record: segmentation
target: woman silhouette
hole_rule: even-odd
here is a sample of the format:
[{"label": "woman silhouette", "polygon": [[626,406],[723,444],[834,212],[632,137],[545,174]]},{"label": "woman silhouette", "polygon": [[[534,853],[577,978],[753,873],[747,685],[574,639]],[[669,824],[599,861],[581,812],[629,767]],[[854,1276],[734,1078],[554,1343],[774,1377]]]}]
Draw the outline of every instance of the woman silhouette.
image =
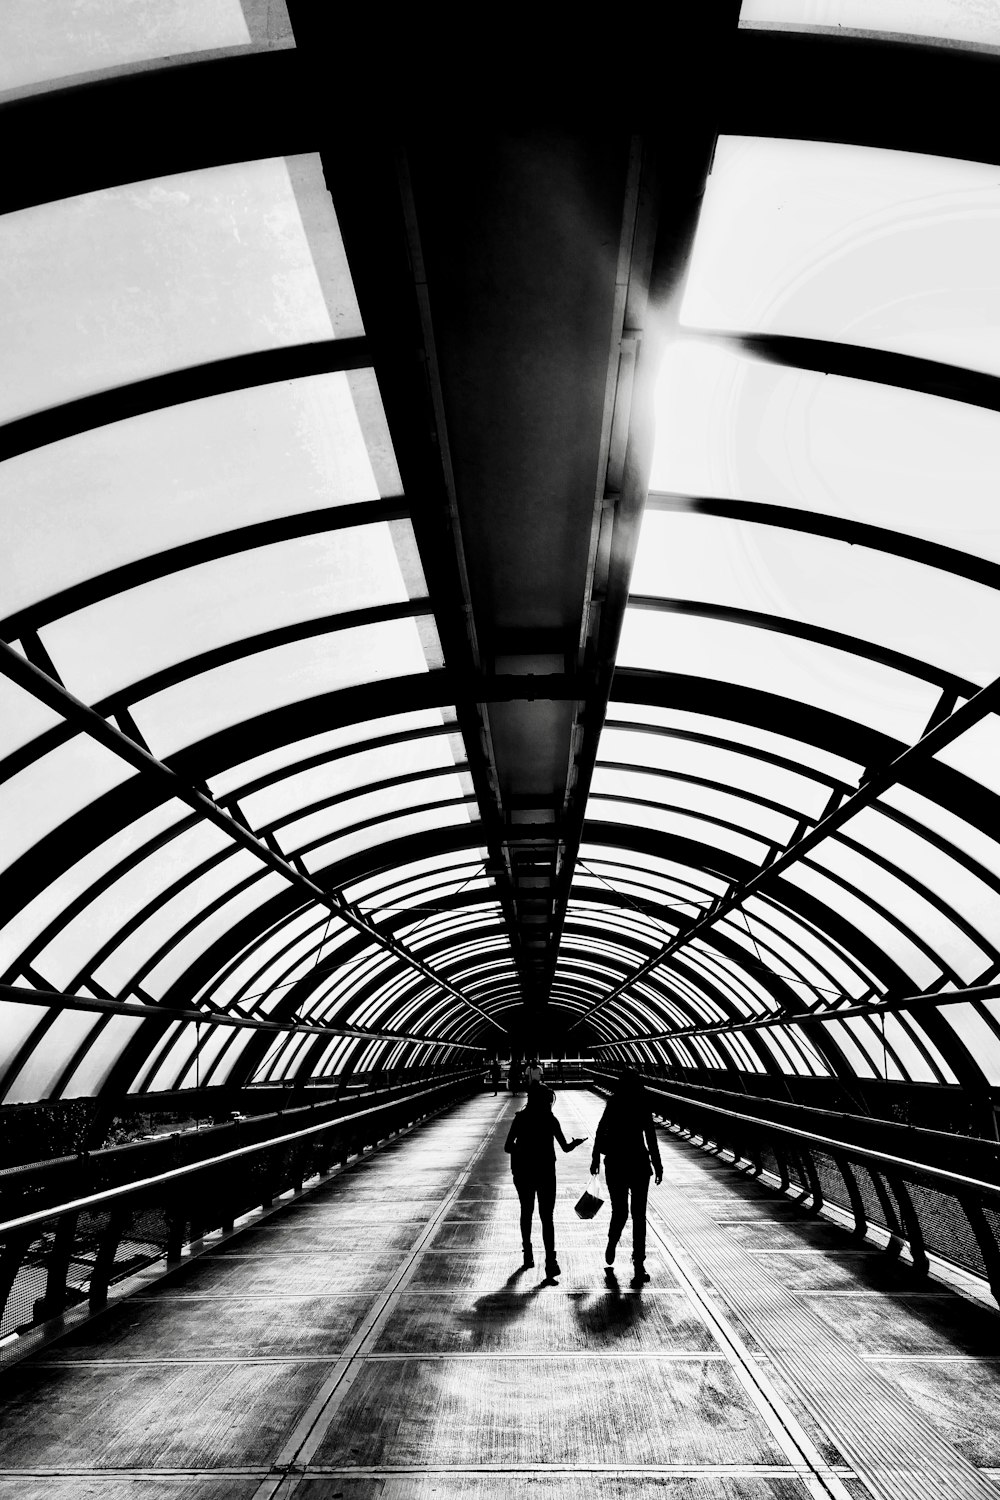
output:
[{"label": "woman silhouette", "polygon": [[641,1080],[636,1073],[626,1069],[617,1079],[596,1131],[591,1166],[592,1173],[599,1171],[600,1155],[604,1153],[606,1182],[611,1203],[611,1215],[605,1261],[608,1272],[613,1266],[617,1245],[629,1215],[630,1197],[633,1226],[633,1286],[639,1286],[650,1279],[645,1270],[646,1206],[651,1169],[658,1186],[662,1180],[662,1165],[648,1100]]},{"label": "woman silhouette", "polygon": [[537,1198],[545,1255],[545,1276],[552,1277],[561,1274],[555,1251],[553,1214],[556,1193],[555,1142],[566,1152],[574,1150],[586,1138],[575,1138],[568,1143],[552,1108],[555,1096],[552,1090],[537,1082],[529,1084],[526,1106],[514,1116],[505,1143],[505,1150],[510,1154],[512,1173],[520,1201],[520,1221],[525,1267],[534,1266],[531,1238],[534,1203]]}]

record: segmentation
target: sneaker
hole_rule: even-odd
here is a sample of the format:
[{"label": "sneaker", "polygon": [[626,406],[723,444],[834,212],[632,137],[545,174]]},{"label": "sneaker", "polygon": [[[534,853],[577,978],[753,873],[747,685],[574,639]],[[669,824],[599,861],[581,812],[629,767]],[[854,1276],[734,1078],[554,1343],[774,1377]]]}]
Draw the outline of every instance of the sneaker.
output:
[{"label": "sneaker", "polygon": [[554,1256],[546,1261],[545,1271],[548,1277],[556,1277],[561,1275],[561,1268]]},{"label": "sneaker", "polygon": [[609,1267],[613,1266],[615,1258],[616,1248],[609,1240],[605,1253],[605,1265]]},{"label": "sneaker", "polygon": [[650,1281],[650,1275],[643,1266],[637,1266],[631,1279],[631,1286],[637,1288]]},{"label": "sneaker", "polygon": [[528,1245],[524,1247],[523,1256],[523,1264],[525,1268],[530,1268],[534,1266],[534,1259],[532,1247]]}]

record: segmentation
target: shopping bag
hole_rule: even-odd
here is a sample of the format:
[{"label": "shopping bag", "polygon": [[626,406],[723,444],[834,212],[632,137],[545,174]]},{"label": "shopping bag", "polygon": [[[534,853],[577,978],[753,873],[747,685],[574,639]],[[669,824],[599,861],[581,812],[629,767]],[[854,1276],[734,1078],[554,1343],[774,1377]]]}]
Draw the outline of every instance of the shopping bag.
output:
[{"label": "shopping bag", "polygon": [[580,1218],[591,1219],[596,1215],[603,1204],[604,1200],[599,1194],[600,1180],[599,1175],[593,1174],[590,1180],[590,1186],[582,1195],[575,1205],[575,1211]]}]

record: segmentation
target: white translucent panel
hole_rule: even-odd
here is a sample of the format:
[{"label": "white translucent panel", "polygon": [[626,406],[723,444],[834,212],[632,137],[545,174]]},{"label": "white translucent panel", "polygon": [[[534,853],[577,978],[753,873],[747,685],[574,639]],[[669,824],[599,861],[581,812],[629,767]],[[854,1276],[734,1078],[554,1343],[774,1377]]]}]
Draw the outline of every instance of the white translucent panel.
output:
[{"label": "white translucent panel", "polygon": [[706,1038],[695,1037],[691,1039],[693,1047],[697,1050],[706,1066],[718,1070],[724,1066],[715,1049]]},{"label": "white translucent panel", "polygon": [[865,32],[887,33],[898,37],[919,38],[994,46],[1000,45],[1000,13],[992,0],[741,0],[740,25],[746,27],[812,28],[836,29],[838,33]]},{"label": "white translucent panel", "polygon": [[[362,333],[356,299],[318,155],[231,164],[105,189],[0,216],[0,258],[6,270],[0,290],[0,372],[3,376],[2,420],[169,371],[246,353]],[[313,250],[322,251],[323,264],[318,271]]]},{"label": "white translucent panel", "polygon": [[210,1081],[213,1086],[222,1086],[228,1082],[244,1050],[257,1035],[255,1031],[247,1028],[239,1031],[232,1039],[227,1049],[214,1070]]},{"label": "white translucent panel", "polygon": [[375,386],[372,372],[327,374],[252,388],[180,404],[98,428],[9,459],[4,465],[0,509],[7,541],[0,559],[0,595],[8,612],[109,570],[180,545],[267,520],[377,499],[379,492],[351,388],[362,378]]},{"label": "white translucent panel", "polygon": [[[63,722],[61,716],[5,676],[0,675],[0,757],[5,757],[50,729],[54,728]],[[0,497],[0,509],[4,503]]]},{"label": "white translucent panel", "polygon": [[[890,860],[897,868],[910,874],[942,899],[946,905],[990,941],[996,942],[1000,931],[1000,893],[967,870],[963,865],[917,835],[876,811],[864,810],[851,819],[843,830],[846,835]],[[979,972],[985,963],[984,957]]]},{"label": "white translucent panel", "polygon": [[461,804],[433,807],[380,822],[371,827],[337,838],[304,856],[304,863],[311,873],[322,870],[327,866],[386,842],[439,828],[461,826],[469,823],[475,815],[476,808]]},{"label": "white translucent panel", "polygon": [[649,807],[639,808],[598,796],[591,796],[587,808],[587,818],[652,829],[676,837],[693,840],[727,852],[756,864],[760,863],[768,851],[767,845],[748,836],[708,823],[700,818]]},{"label": "white translucent panel", "polygon": [[941,970],[934,962],[893,924],[881,916],[863,899],[831,881],[820,871],[807,864],[800,863],[793,866],[779,877],[781,881],[797,886],[821,902],[840,919],[866,936],[912,979],[915,989],[925,989],[941,977]]},{"label": "white translucent panel", "polygon": [[737,608],[856,638],[861,648],[870,643],[984,685],[1000,673],[1000,592],[941,571],[862,546],[778,528],[690,513],[650,510],[644,519],[632,584],[633,593]]},{"label": "white translucent panel", "polygon": [[818,707],[907,743],[915,742],[921,735],[940,695],[939,690],[909,675],[858,657],[850,652],[750,626],[647,609],[628,608],[626,612],[616,665],[652,671],[665,671],[737,685]]},{"label": "white translucent panel", "polygon": [[291,768],[308,759],[333,753],[351,746],[363,747],[380,738],[419,731],[455,728],[455,711],[451,708],[433,708],[375,719],[362,720],[291,743],[285,744],[208,779],[214,797],[221,797],[286,768]]},{"label": "white translucent panel", "polygon": [[84,735],[76,735],[0,784],[0,866],[7,867],[69,818],[136,774],[129,764]]},{"label": "white translucent panel", "polygon": [[921,537],[1000,562],[1000,528],[995,501],[995,477],[1000,461],[1000,414],[968,404],[866,381],[782,368],[691,339],[672,344],[662,364],[657,392],[657,423],[651,489],[766,503],[837,516]]},{"label": "white translucent panel", "polygon": [[222,937],[244,917],[288,888],[287,880],[275,873],[265,875],[204,920],[166,955],[143,979],[143,988],[156,998],[162,998],[170,987],[211,944]]},{"label": "white translucent panel", "polygon": [[855,1000],[867,996],[876,981],[863,966],[848,962],[841,946],[832,940],[818,935],[803,919],[767,900],[754,896],[745,903],[745,910],[751,918],[755,916],[772,928],[784,933],[790,941],[804,948],[831,977],[844,993]]},{"label": "white translucent panel", "polygon": [[91,1013],[67,1010],[59,1015],[34,1049],[16,1076],[11,1080],[4,1098],[5,1105],[33,1102],[48,1097],[81,1044],[97,1028],[102,1018]]},{"label": "white translucent panel", "polygon": [[971,1003],[964,1002],[941,1006],[939,1012],[957,1034],[967,1049],[972,1059],[991,1085],[1000,1085],[1000,1036],[975,1009]]},{"label": "white translucent panel", "polygon": [[[240,991],[248,987],[251,993],[258,988],[257,980],[273,961],[280,962],[280,951],[293,944],[299,934],[306,933],[306,941],[318,943],[325,925],[325,919],[319,910],[310,904],[305,911],[298,913],[290,920],[279,924],[246,949],[243,956],[220,978],[215,977],[199,991],[196,1000],[210,999],[214,1005],[228,1007]],[[241,1004],[245,1004],[248,997],[241,997]]]},{"label": "white translucent panel", "polygon": [[828,999],[835,994],[828,977],[770,934],[766,934],[757,924],[753,924],[751,936],[740,922],[730,919],[725,919],[715,924],[717,930],[745,951],[758,969],[766,969],[792,987],[801,1002],[809,1003],[816,999]]},{"label": "white translucent panel", "polygon": [[876,1076],[867,1054],[858,1044],[844,1022],[830,1020],[823,1023],[844,1056],[849,1067],[855,1075],[864,1078],[872,1078]]},{"label": "white translucent panel", "polygon": [[902,785],[896,785],[881,794],[879,802],[897,809],[917,823],[936,833],[950,844],[976,861],[991,873],[1000,873],[1000,842],[962,818],[928,798]]},{"label": "white translucent panel", "polygon": [[621,871],[609,870],[605,872],[583,870],[578,862],[574,875],[573,889],[575,894],[582,896],[588,887],[593,887],[599,895],[606,893],[610,888],[627,898],[636,898],[660,902],[671,909],[693,915],[708,907],[708,899],[699,893],[692,897],[687,897],[680,886],[670,887],[645,883],[637,879],[631,880],[624,878]]},{"label": "white translucent panel", "polygon": [[681,318],[689,326],[796,335],[863,345],[1000,374],[996,336],[1000,321],[1000,188],[994,166],[870,147],[804,140],[720,138],[702,206]]},{"label": "white translucent panel", "polygon": [[178,1035],[184,1024],[183,1022],[175,1022],[170,1024],[139,1068],[128,1089],[129,1094],[133,1095],[144,1091],[151,1077],[170,1048],[174,1039]]},{"label": "white translucent panel", "polygon": [[220,863],[183,887],[177,894],[156,907],[147,920],[118,945],[94,972],[96,980],[113,995],[127,992],[130,983],[143,964],[189,922],[237,884],[251,877],[261,875],[266,867],[251,853],[238,848]]},{"label": "white translucent panel", "polygon": [[357,527],[250,549],[235,556],[189,568],[113,596],[53,623],[39,632],[68,689],[89,702],[97,702],[155,673],[208,652],[280,628],[371,607],[404,602],[408,596],[393,541],[393,532],[403,527],[412,536],[408,522]]},{"label": "white translucent panel", "polygon": [[[289,850],[298,850],[342,830],[375,820],[381,820],[406,811],[411,808],[444,807],[471,794],[472,788],[467,778],[452,773],[363,794],[284,825],[281,830],[280,843]],[[376,826],[362,830],[370,840],[381,841],[384,837]]]},{"label": "white translucent panel", "polygon": [[795,1067],[776,1037],[772,1033],[772,1029],[768,1028],[757,1032],[758,1039],[768,1051],[776,1062],[780,1071],[787,1076],[803,1070]]},{"label": "white translucent panel", "polygon": [[203,1086],[215,1060],[233,1035],[233,1028],[217,1025],[201,1028],[202,1043],[179,1082],[180,1088],[195,1088]]},{"label": "white translucent panel", "polygon": [[922,1025],[917,1022],[912,1015],[908,1013],[903,1020],[907,1030],[916,1037],[924,1051],[929,1054],[931,1060],[939,1071],[944,1082],[950,1084],[957,1084],[959,1080],[940,1050],[924,1029]]},{"label": "white translucent panel", "polygon": [[46,1015],[46,1010],[36,1005],[0,1000],[0,1077],[4,1073],[23,1044]]},{"label": "white translucent panel", "polygon": [[380,896],[391,901],[406,901],[411,894],[436,883],[439,878],[461,884],[467,876],[480,871],[487,856],[485,847],[445,852],[396,867],[390,872],[386,872],[354,882],[343,888],[348,901],[362,906]]},{"label": "white translucent panel", "polygon": [[[952,969],[964,983],[970,982],[982,973],[988,962],[988,955],[937,908],[901,880],[847,846],[839,838],[828,838],[810,854],[810,861],[846,880],[855,892],[881,906],[910,933],[921,940],[937,957],[942,966]],[[926,873],[919,865],[912,873],[919,879]],[[947,901],[949,891],[945,888],[941,893]]]},{"label": "white translucent panel", "polygon": [[[710,817],[735,825],[769,843],[787,844],[795,833],[796,822],[739,796],[737,791],[731,794],[677,780],[669,776],[608,769],[598,765],[591,781],[591,798],[638,798],[649,803],[658,803],[703,817]],[[636,822],[643,818],[643,809],[636,808],[632,816]]]},{"label": "white translucent panel", "polygon": [[710,780],[771,801],[815,819],[819,817],[829,799],[830,789],[826,784],[750,756],[666,735],[618,730],[606,727],[601,736],[598,751],[598,763],[611,762],[656,768]]},{"label": "white translucent panel", "polygon": [[65,1098],[90,1097],[96,1094],[143,1023],[141,1019],[117,1015],[112,1015],[97,1035],[93,1044],[81,1060],[61,1094]]},{"label": "white translucent panel", "polygon": [[[318,929],[315,924],[316,909],[311,907],[307,914],[310,919],[310,930],[296,941],[292,941],[292,934],[285,928],[280,929],[281,951],[270,964],[263,961],[267,950],[274,947],[274,941],[253,951],[253,970],[247,993],[240,997],[240,1010],[259,1008],[267,1012],[281,999],[282,993],[294,979],[304,960],[311,969],[326,961],[329,950],[318,951],[322,932],[322,923]],[[231,989],[231,980],[222,985],[207,987],[215,1003],[220,1003],[224,994]],[[246,972],[247,965],[241,965],[238,972]]]},{"label": "white translucent panel", "polygon": [[0,12],[0,90],[18,88],[70,75],[177,56],[191,52],[248,45],[252,39],[240,0],[43,0],[5,0]]},{"label": "white translucent panel", "polygon": [[313,1040],[311,1036],[298,1035],[288,1039],[284,1050],[272,1072],[272,1081],[277,1082],[287,1077],[293,1076],[302,1060],[304,1050]]},{"label": "white translucent panel", "polygon": [[53,920],[60,919],[71,904],[96,881],[148,841],[190,814],[189,808],[172,800],[143,816],[75,863],[7,921],[0,931],[0,974],[8,968]]},{"label": "white translucent panel", "polygon": [[880,1030],[884,1027],[886,1039],[896,1056],[906,1076],[917,1082],[937,1082],[935,1074],[926,1058],[917,1046],[912,1037],[896,1016],[887,1014],[879,1017],[878,1024]]},{"label": "white translucent panel", "polygon": [[[259,652],[170,687],[137,704],[133,710],[136,723],[159,759],[221,730],[292,703],[359,684],[424,672],[440,663],[440,648],[431,621],[406,618],[338,631]],[[425,632],[434,653],[430,664],[422,636]]]},{"label": "white translucent panel", "polygon": [[190,1061],[199,1039],[197,1027],[194,1023],[186,1023],[179,1030],[146,1084],[144,1091],[159,1092],[175,1088],[180,1076]]},{"label": "white translucent panel", "polygon": [[231,848],[231,842],[222,831],[207,824],[197,824],[172,839],[122,875],[80,912],[39,955],[38,963],[47,978],[58,988],[66,986],[100,948],[145,906],[159,897],[169,886],[221,850]]},{"label": "white translucent panel", "polygon": [[704,939],[696,938],[691,942],[688,954],[690,961],[694,961],[691,955],[697,954],[705,968],[736,997],[739,1003],[756,1011],[775,1011],[776,1001],[764,986],[744,968],[715,950]]},{"label": "white translucent panel", "polygon": [[703,735],[731,742],[734,749],[758,750],[781,758],[801,768],[802,775],[807,776],[812,772],[833,783],[856,786],[863,767],[825,749],[780,733],[721,717],[652,705],[611,702],[608,709],[607,720],[647,725],[664,730],[675,729],[687,734]]},{"label": "white translucent panel", "polygon": [[1000,794],[1000,718],[995,714],[989,714],[938,753],[937,759],[977,781],[994,793]]},{"label": "white translucent panel", "polygon": [[[290,776],[242,799],[239,805],[252,827],[262,829],[298,808],[307,807],[355,788],[371,786],[387,780],[456,765],[451,737],[443,735],[430,738],[401,742],[347,756]],[[437,793],[438,777],[391,789],[399,799],[394,805],[401,806]]]}]

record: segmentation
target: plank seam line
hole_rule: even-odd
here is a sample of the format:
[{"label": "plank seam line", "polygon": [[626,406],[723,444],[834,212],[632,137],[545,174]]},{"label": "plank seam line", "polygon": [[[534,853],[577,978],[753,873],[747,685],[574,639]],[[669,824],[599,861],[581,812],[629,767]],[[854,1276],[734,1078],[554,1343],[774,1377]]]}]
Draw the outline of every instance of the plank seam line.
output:
[{"label": "plank seam line", "polygon": [[[325,1435],[360,1366],[356,1365],[356,1357],[380,1332],[414,1270],[426,1244],[434,1235],[495,1134],[496,1126],[507,1111],[506,1099],[488,1126],[473,1154],[459,1172],[449,1190],[385,1287],[376,1297],[368,1313],[273,1461],[274,1469],[295,1464],[298,1469],[307,1464]],[[253,1500],[265,1500],[265,1495],[259,1494]]]}]

